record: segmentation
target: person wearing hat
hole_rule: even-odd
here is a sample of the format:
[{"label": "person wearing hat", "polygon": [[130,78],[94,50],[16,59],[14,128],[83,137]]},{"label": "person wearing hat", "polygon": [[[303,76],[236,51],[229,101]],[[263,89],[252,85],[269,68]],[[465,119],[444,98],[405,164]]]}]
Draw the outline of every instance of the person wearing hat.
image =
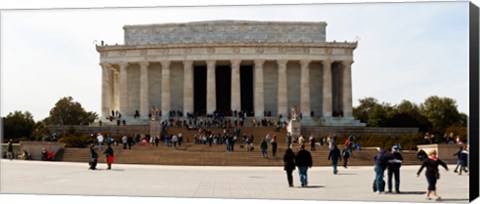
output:
[{"label": "person wearing hat", "polygon": [[448,168],[446,164],[437,157],[437,153],[436,150],[431,150],[428,154],[429,158],[425,160],[420,168],[417,173],[417,177],[419,177],[422,171],[426,166],[426,171],[425,175],[428,183],[427,194],[426,200],[431,200],[430,195],[432,194],[436,197],[435,200],[441,200],[441,197],[437,195],[436,190],[436,185],[437,181],[440,177],[438,166],[440,165],[446,169],[448,172]]},{"label": "person wearing hat", "polygon": [[399,146],[396,145],[392,147],[391,159],[392,158],[394,159],[389,160],[387,166],[388,182],[387,180],[388,186],[389,191],[387,192],[392,193],[392,176],[394,176],[395,180],[395,193],[400,193],[399,186],[400,188],[400,171],[401,163],[403,162],[403,158],[399,151],[400,150]]}]

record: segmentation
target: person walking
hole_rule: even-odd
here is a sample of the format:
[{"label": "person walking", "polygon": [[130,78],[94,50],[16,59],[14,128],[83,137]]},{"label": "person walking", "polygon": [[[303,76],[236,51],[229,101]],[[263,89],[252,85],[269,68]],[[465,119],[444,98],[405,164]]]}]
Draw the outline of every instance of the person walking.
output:
[{"label": "person walking", "polygon": [[124,151],[126,148],[127,150],[128,138],[125,134],[122,138],[122,143]]},{"label": "person walking", "polygon": [[337,166],[338,160],[341,160],[341,156],[340,151],[336,145],[335,144],[329,152],[328,159],[329,160],[331,160],[332,165],[333,169],[333,173],[336,175],[338,173]]},{"label": "person walking", "polygon": [[348,160],[350,156],[350,152],[347,146],[345,146],[341,153],[341,155],[343,159],[343,167],[346,168],[347,168]]},{"label": "person walking", "polygon": [[291,143],[292,145],[292,137],[290,132],[287,132],[286,138],[287,148],[292,148]]},{"label": "person walking", "polygon": [[262,141],[260,145],[261,150],[262,154],[263,159],[264,158],[267,158],[267,151],[268,147],[266,139],[264,139],[266,138],[262,139]]},{"label": "person walking", "polygon": [[278,145],[276,141],[276,136],[274,136],[271,143],[272,151],[272,157],[275,159],[276,154]]},{"label": "person walking", "polygon": [[89,170],[95,170],[96,168],[96,167],[98,160],[98,155],[95,150],[94,147],[93,143],[91,146],[90,144],[90,157],[89,166]]},{"label": "person walking", "polygon": [[295,162],[298,167],[301,184],[302,187],[306,187],[308,184],[308,178],[307,174],[308,168],[311,168],[312,164],[312,157],[309,151],[306,150],[304,145],[301,145],[300,148],[299,152],[297,153]]},{"label": "person walking", "polygon": [[420,168],[417,173],[417,177],[419,177],[423,169],[426,168],[426,170],[425,174],[428,184],[427,191],[427,195],[426,199],[431,200],[430,196],[432,193],[434,197],[435,195],[435,200],[441,200],[441,197],[437,195],[436,190],[436,185],[437,181],[440,177],[438,166],[441,165],[448,172],[448,168],[446,164],[441,160],[437,157],[437,153],[436,150],[433,150],[428,153],[429,158],[425,160]]},{"label": "person walking", "polygon": [[295,169],[295,161],[296,157],[291,148],[287,148],[284,155],[283,159],[284,163],[284,170],[286,171],[288,183],[290,187],[293,187],[293,178],[292,174]]},{"label": "person walking", "polygon": [[462,173],[462,171],[465,171],[465,173],[468,173],[467,167],[468,165],[468,150],[467,152],[466,148],[463,148],[462,152],[460,154],[460,163],[461,167],[460,168],[459,175],[463,174]]},{"label": "person walking", "polygon": [[11,160],[12,161],[14,156],[13,153],[13,142],[11,138],[8,143],[7,150],[7,158]]},{"label": "person walking", "polygon": [[105,156],[106,155],[107,168],[108,166],[107,170],[110,170],[111,168],[111,166],[114,161],[114,152],[110,144],[107,144],[107,147],[105,151],[104,152]]},{"label": "person walking", "polygon": [[394,158],[387,163],[388,187],[389,191],[387,192],[392,193],[392,176],[394,176],[395,180],[395,193],[399,194],[400,192],[399,188],[400,186],[400,171],[401,163],[403,162],[403,158],[399,151],[399,146],[393,146],[392,149],[392,157]]},{"label": "person walking", "polygon": [[457,164],[453,172],[456,173],[458,173],[458,168],[462,165],[460,164],[461,160],[460,155],[461,157],[461,153],[463,150],[463,146],[460,146],[458,151],[454,154],[453,155],[453,156],[457,156]]}]

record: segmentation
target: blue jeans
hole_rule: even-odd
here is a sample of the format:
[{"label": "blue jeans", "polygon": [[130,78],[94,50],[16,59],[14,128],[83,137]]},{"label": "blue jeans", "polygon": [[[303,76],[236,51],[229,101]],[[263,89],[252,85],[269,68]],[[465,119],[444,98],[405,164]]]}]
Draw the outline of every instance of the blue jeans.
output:
[{"label": "blue jeans", "polygon": [[333,161],[332,159],[332,164],[334,173],[335,175],[338,171],[337,170],[337,165],[338,161]]},{"label": "blue jeans", "polygon": [[262,152],[262,157],[266,158],[267,156],[267,149],[262,148],[261,150]]},{"label": "blue jeans", "polygon": [[306,185],[308,181],[307,176],[307,174],[308,166],[298,166],[298,168],[300,179],[301,185],[304,186]]},{"label": "blue jeans", "polygon": [[384,168],[383,170],[382,166],[376,165],[374,169],[376,174],[375,180],[376,182],[377,191],[382,192],[386,191],[385,190],[385,187],[382,183],[384,175]]}]

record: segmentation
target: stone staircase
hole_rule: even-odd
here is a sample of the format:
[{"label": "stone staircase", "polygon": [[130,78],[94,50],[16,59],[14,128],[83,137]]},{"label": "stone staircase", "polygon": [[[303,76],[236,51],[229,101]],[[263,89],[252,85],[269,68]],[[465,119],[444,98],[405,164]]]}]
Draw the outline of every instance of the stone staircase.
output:
[{"label": "stone staircase", "polygon": [[[177,148],[164,146],[162,142],[159,147],[155,147],[138,145],[133,146],[131,150],[124,150],[120,147],[114,147],[115,157],[115,163],[128,164],[146,164],[169,165],[191,165],[220,166],[283,166],[283,154],[285,151],[285,145],[279,145],[276,158],[272,158],[271,149],[268,152],[268,159],[262,158],[259,145],[255,145],[255,150],[252,152],[247,152],[245,148],[240,148],[238,144],[235,145],[235,152],[226,152],[225,145],[219,145],[213,144],[211,148],[207,145],[187,143]],[[373,157],[377,153],[373,147],[368,149],[354,151],[353,156],[349,161],[348,166],[368,166],[373,165]],[[63,161],[76,162],[83,162],[87,163],[89,160],[89,152],[88,148],[66,148],[65,152],[63,156]],[[311,151],[314,166],[331,166],[330,162],[327,160],[328,152],[326,146],[318,148],[316,151]],[[416,159],[415,152],[404,151],[402,154],[404,158],[404,165],[418,165],[419,163]],[[99,154],[99,163],[104,163],[105,159],[101,152],[97,151]],[[294,151],[298,151],[298,147],[294,146]]]}]

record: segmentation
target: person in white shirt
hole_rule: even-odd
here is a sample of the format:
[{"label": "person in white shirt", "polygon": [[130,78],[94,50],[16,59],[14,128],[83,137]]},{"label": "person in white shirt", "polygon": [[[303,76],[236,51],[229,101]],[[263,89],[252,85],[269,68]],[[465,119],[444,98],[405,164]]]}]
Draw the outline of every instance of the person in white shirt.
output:
[{"label": "person in white shirt", "polygon": [[97,139],[99,147],[100,152],[102,149],[103,139],[104,141],[103,135],[102,137],[101,133],[98,133]]}]

